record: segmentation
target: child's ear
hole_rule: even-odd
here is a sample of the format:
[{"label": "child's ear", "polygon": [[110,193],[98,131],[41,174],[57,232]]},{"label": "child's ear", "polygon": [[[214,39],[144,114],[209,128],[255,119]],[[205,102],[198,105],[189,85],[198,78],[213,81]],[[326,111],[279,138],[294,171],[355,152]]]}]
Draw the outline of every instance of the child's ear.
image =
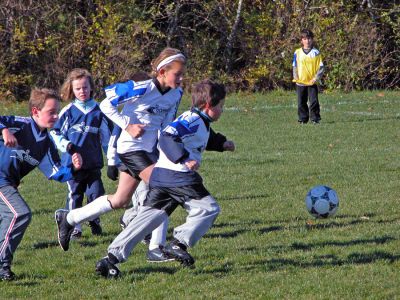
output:
[{"label": "child's ear", "polygon": [[36,107],[32,107],[31,112],[32,116],[33,116],[37,117],[40,110]]}]

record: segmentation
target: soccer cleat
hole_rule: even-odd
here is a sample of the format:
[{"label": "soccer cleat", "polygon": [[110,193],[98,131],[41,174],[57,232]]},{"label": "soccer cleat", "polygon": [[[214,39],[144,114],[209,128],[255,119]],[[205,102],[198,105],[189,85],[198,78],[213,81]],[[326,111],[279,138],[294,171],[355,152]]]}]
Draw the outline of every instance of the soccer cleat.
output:
[{"label": "soccer cleat", "polygon": [[145,237],[142,241],[143,244],[147,246],[150,244],[151,238],[152,237],[151,233],[145,236]]},{"label": "soccer cleat", "polygon": [[0,281],[11,281],[15,279],[15,274],[11,271],[10,267],[2,267],[4,268],[0,269]]},{"label": "soccer cleat", "polygon": [[116,278],[120,276],[120,271],[117,266],[110,262],[108,255],[100,260],[96,263],[95,270],[97,274],[109,279],[111,279]]},{"label": "soccer cleat", "polygon": [[315,125],[316,125],[320,124],[320,120],[312,120],[312,124]]},{"label": "soccer cleat", "polygon": [[102,228],[100,224],[100,220],[99,219],[95,219],[97,220],[89,221],[89,226],[91,229],[92,234],[95,235],[101,235],[102,233]]},{"label": "soccer cleat", "polygon": [[64,251],[68,251],[71,235],[75,227],[71,225],[67,222],[67,218],[68,210],[62,209],[60,209],[55,212],[55,217],[58,229],[58,240],[61,247]]},{"label": "soccer cleat", "polygon": [[195,261],[193,257],[187,252],[187,248],[186,245],[175,239],[171,242],[163,249],[165,253],[168,257],[173,257],[183,265],[188,267],[193,265]]},{"label": "soccer cleat", "polygon": [[174,258],[167,255],[164,251],[162,246],[159,246],[159,248],[156,248],[152,250],[148,250],[147,255],[147,261],[150,262],[159,263],[171,261],[175,260]]},{"label": "soccer cleat", "polygon": [[82,236],[82,232],[79,230],[75,228],[72,233],[71,236],[70,240],[71,239],[72,240],[76,240],[81,238]]}]

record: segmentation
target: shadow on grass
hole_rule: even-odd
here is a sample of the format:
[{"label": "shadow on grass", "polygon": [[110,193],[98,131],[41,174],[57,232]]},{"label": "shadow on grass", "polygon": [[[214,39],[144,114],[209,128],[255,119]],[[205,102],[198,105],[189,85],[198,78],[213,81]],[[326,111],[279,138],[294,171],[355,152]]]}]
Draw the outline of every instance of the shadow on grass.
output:
[{"label": "shadow on grass", "polygon": [[270,196],[267,194],[261,194],[255,195],[250,194],[246,195],[230,196],[227,197],[221,196],[216,196],[216,198],[218,201],[227,200],[229,201],[234,200],[245,200],[243,199],[250,200],[248,199],[253,200],[261,198],[267,198]]},{"label": "shadow on grass", "polygon": [[32,210],[32,214],[33,216],[36,215],[45,215],[49,214],[50,215],[54,215],[55,211],[56,210],[48,209],[39,209],[35,210]]},{"label": "shadow on grass", "polygon": [[253,263],[252,267],[256,266],[265,265],[269,271],[274,271],[283,269],[289,267],[306,268],[330,266],[339,266],[355,264],[365,264],[374,263],[377,261],[388,261],[389,263],[393,263],[400,260],[400,255],[395,255],[387,252],[381,251],[376,251],[369,253],[360,253],[356,252],[349,255],[345,259],[341,259],[334,255],[330,255],[318,256],[310,261],[297,260],[293,259],[282,259],[260,260]]},{"label": "shadow on grass", "polygon": [[203,238],[232,238],[249,231],[246,229],[240,229],[229,232],[223,233],[210,233],[206,234]]},{"label": "shadow on grass", "polygon": [[390,236],[385,236],[381,237],[377,237],[369,239],[361,239],[346,241],[329,241],[313,243],[293,243],[291,246],[287,247],[293,250],[303,250],[307,251],[310,250],[315,247],[336,246],[342,247],[345,246],[349,246],[367,244],[383,244],[396,240],[396,239]]},{"label": "shadow on grass", "polygon": [[43,249],[50,248],[59,247],[59,245],[58,241],[54,241],[56,240],[52,241],[46,241],[38,242],[33,244],[32,248],[36,250],[39,249]]}]

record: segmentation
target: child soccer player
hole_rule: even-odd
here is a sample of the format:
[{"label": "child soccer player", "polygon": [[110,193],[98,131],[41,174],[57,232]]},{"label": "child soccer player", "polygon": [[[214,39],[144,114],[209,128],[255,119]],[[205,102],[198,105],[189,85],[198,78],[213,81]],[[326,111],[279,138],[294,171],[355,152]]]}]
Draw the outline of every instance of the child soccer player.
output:
[{"label": "child soccer player", "polygon": [[[68,162],[71,158],[71,154],[77,152],[81,154],[83,161],[82,168],[75,175],[73,179],[67,182],[68,190],[66,208],[70,210],[77,208],[82,207],[84,195],[86,194],[88,203],[105,194],[105,190],[101,178],[101,170],[103,166],[103,158],[102,149],[107,154],[107,147],[110,137],[110,131],[112,124],[101,111],[97,102],[93,99],[94,87],[92,76],[86,69],[77,68],[72,70],[68,75],[61,88],[61,95],[64,101],[71,101],[71,103],[64,107],[60,113],[59,119],[50,133],[58,148],[62,153],[62,160]],[[88,221],[93,235],[100,235],[102,231],[99,218],[94,218]],[[75,225],[72,235],[73,239],[81,238],[82,230],[80,223]]]},{"label": "child soccer player", "polygon": [[49,136],[47,130],[52,127],[58,119],[59,103],[59,98],[55,91],[47,89],[33,89],[30,96],[29,105],[30,117],[0,116],[0,130],[2,136],[0,140],[0,234],[0,280],[12,280],[15,276],[11,269],[13,255],[22,239],[31,219],[32,215],[30,208],[19,193],[18,189],[21,179],[37,166],[47,178],[64,182],[72,178],[72,167],[77,170],[82,166],[82,157],[77,153],[72,154],[72,166],[65,166],[61,167],[57,150]]},{"label": "child soccer player", "polygon": [[[318,89],[317,84],[320,80],[324,71],[324,67],[320,53],[317,49],[313,47],[314,39],[313,41],[314,35],[310,30],[306,29],[301,31],[301,40],[302,48],[297,49],[294,54],[293,63],[293,80],[296,84],[296,88],[298,104],[298,121],[301,125],[307,123],[311,119],[312,124],[317,124],[321,121],[320,108],[318,100]],[[306,105],[309,99],[309,107]]]},{"label": "child soccer player", "polygon": [[[189,213],[185,223],[174,229],[174,240],[164,248],[165,254],[179,261],[186,266],[194,265],[194,259],[187,251],[187,247],[193,247],[200,238],[207,232],[214,222],[220,211],[220,207],[204,186],[201,177],[197,171],[200,166],[202,154],[209,142],[210,132],[210,123],[218,120],[223,111],[224,99],[226,94],[224,86],[213,82],[207,79],[195,85],[192,92],[192,109],[184,113],[162,131],[159,140],[160,156],[152,172],[149,185],[150,189],[143,206],[140,206],[138,214],[114,240],[108,248],[108,255],[96,263],[96,272],[104,277],[113,278],[119,276],[120,272],[116,264],[126,261],[132,250],[144,237],[168,218],[179,204]],[[234,151],[234,143],[226,140],[225,145],[230,150]]]},{"label": "child soccer player", "polygon": [[[179,104],[183,93],[181,86],[186,62],[186,58],[179,50],[166,47],[152,63],[153,79],[138,82],[132,81],[112,85],[105,89],[106,97],[100,104],[101,110],[118,126],[123,130],[117,142],[118,157],[127,169],[127,172],[121,172],[117,190],[114,195],[104,195],[84,207],[70,211],[62,210],[56,211],[56,220],[58,228],[59,243],[64,251],[68,251],[70,238],[74,226],[84,221],[92,219],[115,209],[125,207],[131,200],[132,194],[141,180],[148,183],[150,175],[158,156],[156,146],[158,138],[158,133],[163,124],[167,124],[174,119]],[[123,104],[122,112],[117,108]]]}]

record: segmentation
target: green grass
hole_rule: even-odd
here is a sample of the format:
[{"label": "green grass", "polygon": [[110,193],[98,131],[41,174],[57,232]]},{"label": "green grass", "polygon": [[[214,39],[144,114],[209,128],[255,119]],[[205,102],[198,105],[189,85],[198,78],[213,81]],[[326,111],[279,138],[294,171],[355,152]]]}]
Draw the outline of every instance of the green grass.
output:
[{"label": "green grass", "polygon": [[[183,269],[178,263],[150,264],[145,261],[145,245],[139,245],[126,263],[121,265],[122,279],[108,281],[94,275],[94,263],[105,254],[108,245],[119,231],[118,220],[121,210],[102,217],[105,234],[100,237],[91,237],[88,227],[84,227],[84,237],[78,242],[72,242],[70,251],[63,253],[56,241],[56,227],[53,218],[53,211],[65,205],[66,187],[60,183],[48,182],[36,171],[24,178],[20,190],[33,211],[33,219],[15,256],[13,268],[18,280],[8,283],[0,282],[0,298],[125,299],[257,299],[400,299],[400,238],[399,179],[400,163],[399,130],[400,92],[379,91],[344,94],[320,94],[322,125],[298,125],[295,93],[279,92],[264,94],[238,94],[227,97],[224,115],[213,127],[235,141],[238,150],[233,153],[205,153],[201,170],[206,186],[219,202],[222,211],[213,228],[190,252],[196,259],[196,269]],[[305,209],[304,198],[310,187],[324,183],[336,190],[340,199],[340,207],[336,217],[324,220],[313,220]],[[0,114],[21,113],[26,110],[24,105],[0,107]],[[185,213],[179,208],[172,217],[171,228],[184,221]],[[104,177],[107,192],[114,192],[116,184]]]}]

